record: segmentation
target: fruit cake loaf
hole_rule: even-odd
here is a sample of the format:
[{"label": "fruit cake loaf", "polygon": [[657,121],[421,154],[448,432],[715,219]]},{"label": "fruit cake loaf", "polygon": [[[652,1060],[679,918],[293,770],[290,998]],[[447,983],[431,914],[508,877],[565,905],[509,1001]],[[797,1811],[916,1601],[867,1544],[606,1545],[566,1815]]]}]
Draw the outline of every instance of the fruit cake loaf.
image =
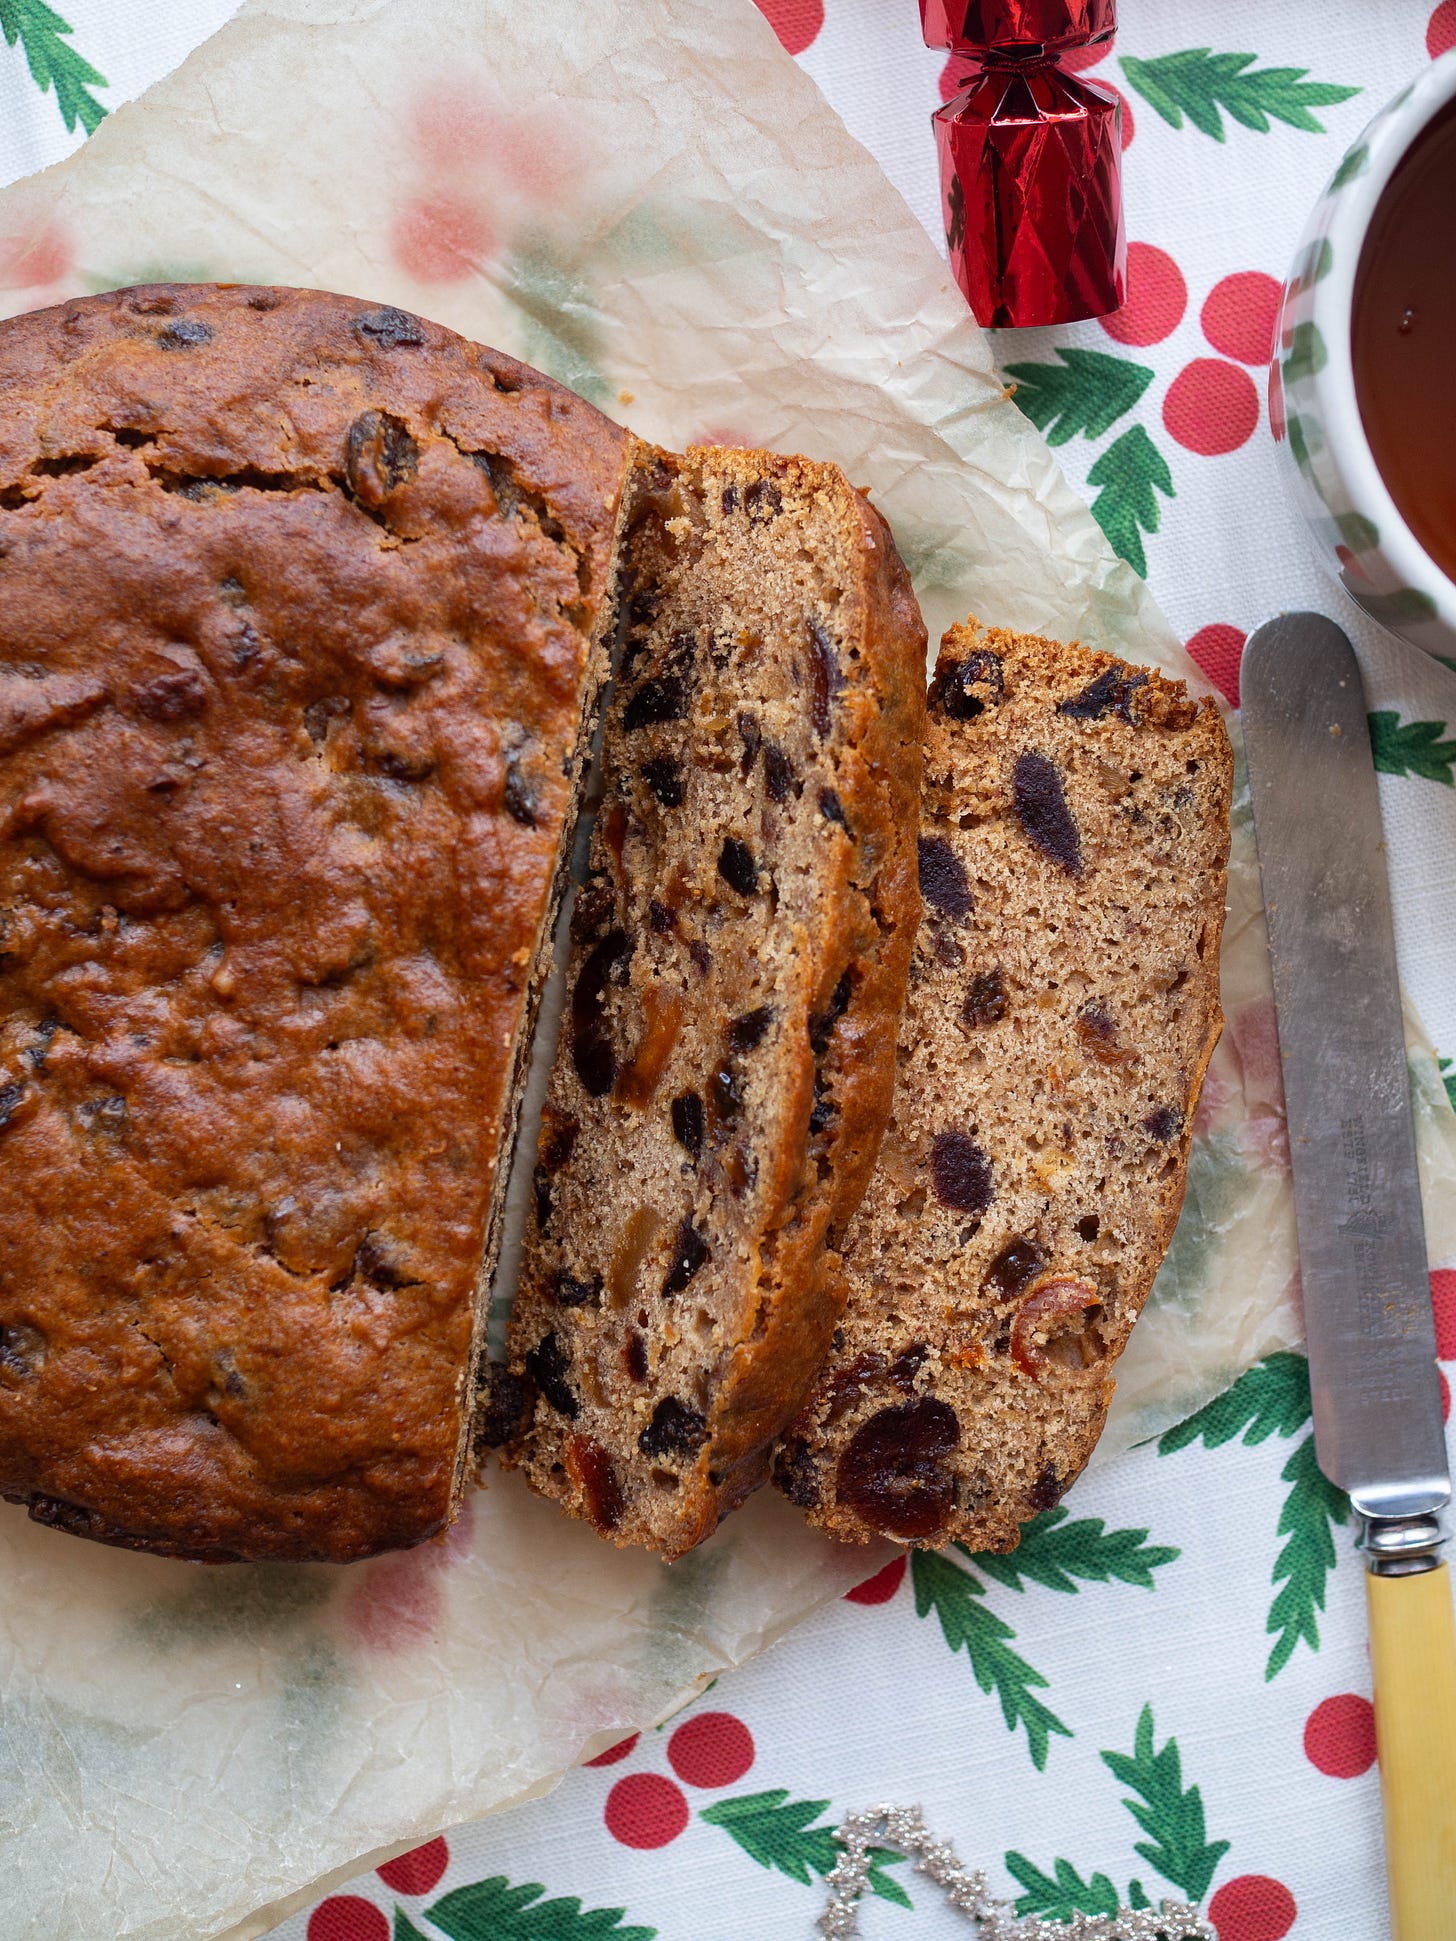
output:
[{"label": "fruit cake loaf", "polygon": [[537,372],[397,310],[315,292],[174,285],[74,301],[0,325],[0,1491],[44,1523],[110,1542],[191,1559],[351,1559],[430,1536],[452,1516],[468,1461],[480,1310],[524,1044],[605,656],[609,566],[627,449],[622,431]]},{"label": "fruit cake loaf", "polygon": [[1214,703],[1190,701],[1180,683],[1079,647],[967,626],[947,633],[931,687],[919,856],[923,911],[901,1036],[895,1107],[874,1178],[844,1246],[848,1306],[811,1399],[774,1454],[775,1481],[812,1520],[838,1537],[1009,1550],[1025,1520],[1055,1504],[1090,1456],[1113,1392],[1112,1367],[1148,1294],[1177,1220],[1200,1081],[1220,1029],[1218,966],[1226,880],[1232,752]]},{"label": "fruit cake loaf", "polygon": [[915,838],[924,712],[924,626],[886,526],[835,468],[796,458],[704,448],[643,463],[624,536],[623,648],[604,738],[605,793],[572,917],[568,1015],[544,1107],[533,1210],[510,1335],[510,1366],[494,1371],[486,1432],[537,1488],[618,1541],[680,1556],[767,1475],[768,1446],[800,1403],[828,1347],[840,1296],[825,1260],[865,1187],[890,1106],[895,1034],[917,920]]}]

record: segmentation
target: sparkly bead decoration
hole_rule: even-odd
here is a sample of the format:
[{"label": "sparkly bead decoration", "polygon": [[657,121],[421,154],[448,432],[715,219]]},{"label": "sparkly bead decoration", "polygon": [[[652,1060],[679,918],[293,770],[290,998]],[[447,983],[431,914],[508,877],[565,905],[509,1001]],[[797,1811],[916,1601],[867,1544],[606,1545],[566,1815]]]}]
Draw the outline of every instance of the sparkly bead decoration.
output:
[{"label": "sparkly bead decoration", "polygon": [[979,322],[988,327],[1065,323],[1106,315],[1125,301],[1127,249],[1121,198],[1121,103],[1115,94],[1060,67],[1057,56],[1112,35],[1116,0],[920,0],[925,39],[976,61],[961,91],[934,115],[951,267]]},{"label": "sparkly bead decoration", "polygon": [[858,1905],[869,1884],[871,1847],[892,1847],[943,1890],[948,1903],[975,1925],[982,1941],[1218,1941],[1214,1928],[1190,1906],[1165,1900],[1158,1909],[1120,1908],[1113,1916],[1076,1913],[1066,1921],[1016,1915],[1012,1904],[990,1896],[984,1871],[964,1867],[950,1844],[934,1839],[917,1807],[876,1806],[847,1817],[833,1836],[842,1858],[826,1877],[831,1899],[816,1925],[827,1941],[859,1935]]}]

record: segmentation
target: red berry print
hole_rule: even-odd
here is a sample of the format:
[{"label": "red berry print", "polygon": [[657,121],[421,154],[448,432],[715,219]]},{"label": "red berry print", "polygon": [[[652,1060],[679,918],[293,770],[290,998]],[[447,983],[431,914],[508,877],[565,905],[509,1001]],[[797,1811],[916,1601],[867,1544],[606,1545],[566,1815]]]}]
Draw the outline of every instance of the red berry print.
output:
[{"label": "red berry print", "polygon": [[1372,1702],[1361,1695],[1349,1693],[1330,1696],[1313,1709],[1306,1723],[1303,1740],[1306,1755],[1319,1772],[1333,1779],[1352,1779],[1365,1774],[1376,1761],[1375,1717]]},{"label": "red berry print", "polygon": [[385,1914],[370,1902],[353,1895],[330,1896],[315,1908],[308,1921],[306,1941],[389,1941],[390,1926]]},{"label": "red berry print", "polygon": [[1297,1905],[1292,1894],[1282,1883],[1268,1876],[1245,1875],[1228,1882],[1218,1890],[1209,1906],[1208,1915],[1221,1941],[1282,1941],[1297,1917]]},{"label": "red berry print", "polygon": [[796,56],[806,50],[817,37],[824,24],[824,0],[756,0],[756,4],[767,19],[787,52]]},{"label": "red berry print", "polygon": [[717,1788],[733,1784],[747,1773],[754,1761],[755,1745],[749,1728],[735,1716],[725,1712],[713,1711],[694,1715],[672,1733],[667,1746],[667,1758],[677,1776],[686,1783],[699,1788]]},{"label": "red berry print", "polygon": [[1104,60],[1114,51],[1115,39],[1109,38],[1093,45],[1070,49],[1059,57],[1059,64],[1070,71],[1079,73],[1096,65]]},{"label": "red berry print", "polygon": [[437,1886],[449,1865],[449,1849],[444,1837],[438,1837],[380,1866],[376,1871],[382,1882],[394,1892],[404,1895],[421,1895],[429,1893]]},{"label": "red berry print", "polygon": [[18,290],[50,286],[64,279],[74,264],[74,251],[64,233],[54,224],[48,224],[38,233],[26,238],[17,238],[0,246],[0,288]]},{"label": "red berry print", "polygon": [[376,1561],[351,1583],[342,1610],[342,1622],[353,1643],[366,1650],[395,1655],[427,1644],[437,1635],[442,1619],[442,1591],[436,1575],[449,1558],[445,1547],[430,1545]]},{"label": "red berry print", "polygon": [[1186,650],[1207,678],[1235,709],[1240,705],[1239,669],[1246,636],[1242,630],[1226,623],[1212,623],[1198,630],[1186,643]]},{"label": "red berry print", "polygon": [[391,233],[392,252],[399,267],[418,282],[432,284],[459,282],[474,273],[490,255],[493,237],[485,216],[473,202],[451,193],[438,193],[411,201],[396,218]]},{"label": "red berry print", "polygon": [[1201,322],[1205,336],[1212,347],[1226,357],[1250,366],[1264,366],[1272,356],[1274,336],[1283,288],[1272,276],[1254,270],[1225,276],[1213,288],[1202,307]]},{"label": "red berry print", "polygon": [[673,1781],[653,1773],[637,1773],[620,1779],[609,1792],[604,1809],[606,1828],[619,1843],[637,1850],[653,1850],[667,1845],[682,1833],[690,1819],[686,1797]]},{"label": "red berry print", "polygon": [[903,1554],[893,1559],[880,1570],[845,1594],[846,1600],[860,1605],[871,1606],[886,1603],[894,1596],[906,1574],[907,1560]]},{"label": "red berry print", "polygon": [[587,1767],[598,1768],[613,1765],[628,1757],[638,1744],[640,1735],[635,1733],[616,1743],[597,1756],[584,1762]]},{"label": "red berry print", "polygon": [[1260,405],[1257,388],[1245,369],[1217,359],[1201,358],[1191,361],[1174,379],[1164,400],[1163,419],[1167,431],[1182,447],[1203,456],[1217,456],[1232,452],[1248,441],[1259,423]]},{"label": "red berry print", "polygon": [[1432,1271],[1430,1278],[1435,1321],[1438,1358],[1445,1360],[1456,1360],[1456,1268],[1442,1268]]},{"label": "red berry print", "polygon": [[1121,109],[1120,138],[1121,149],[1125,152],[1130,146],[1135,136],[1135,119],[1130,101],[1124,92],[1100,76],[1093,76],[1099,87],[1117,98]]},{"label": "red berry print", "polygon": [[1268,388],[1268,408],[1271,432],[1275,442],[1282,442],[1286,435],[1286,419],[1280,370],[1277,362],[1272,362],[1269,369]]},{"label": "red berry print", "polygon": [[1442,1403],[1443,1421],[1449,1422],[1451,1410],[1451,1403],[1452,1399],[1450,1385],[1444,1371],[1437,1369]]},{"label": "red berry print", "polygon": [[1434,9],[1426,29],[1426,47],[1431,58],[1435,59],[1456,47],[1456,0],[1441,0],[1441,4]]},{"label": "red berry print", "polygon": [[1174,259],[1165,251],[1151,244],[1135,242],[1128,245],[1127,300],[1121,309],[1101,319],[1103,328],[1118,342],[1145,347],[1163,341],[1176,329],[1187,307],[1187,285]]}]

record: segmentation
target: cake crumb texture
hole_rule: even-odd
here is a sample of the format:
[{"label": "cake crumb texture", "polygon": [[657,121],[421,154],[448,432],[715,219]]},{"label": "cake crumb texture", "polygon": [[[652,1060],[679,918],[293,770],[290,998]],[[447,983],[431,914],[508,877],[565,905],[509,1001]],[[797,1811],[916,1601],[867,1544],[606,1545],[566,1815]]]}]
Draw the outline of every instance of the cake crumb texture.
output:
[{"label": "cake crumb texture", "polygon": [[1024,1521],[1054,1506],[1091,1455],[1113,1391],[1113,1366],[1147,1297],[1178,1218],[1201,1079],[1219,1033],[1218,967],[1225,898],[1233,756],[1213,701],[1192,702],[1181,684],[1086,648],[967,625],[946,634],[931,687],[919,849],[923,909],[900,1040],[894,1111],[875,1174],[843,1247],[847,1305],[811,1398],[774,1453],[774,1480],[813,1522],[841,1538],[1010,1550]]},{"label": "cake crumb texture", "polygon": [[659,452],[636,467],[623,554],[621,662],[604,734],[605,793],[572,921],[568,1014],[549,1089],[537,1158],[535,1205],[505,1366],[492,1371],[486,1433],[540,1490],[614,1540],[679,1557],[766,1476],[769,1445],[801,1402],[828,1346],[842,1296],[835,1249],[868,1177],[890,1106],[895,1036],[918,914],[915,842],[923,721],[925,628],[886,526],[834,467],[769,454],[697,448],[681,460]]}]

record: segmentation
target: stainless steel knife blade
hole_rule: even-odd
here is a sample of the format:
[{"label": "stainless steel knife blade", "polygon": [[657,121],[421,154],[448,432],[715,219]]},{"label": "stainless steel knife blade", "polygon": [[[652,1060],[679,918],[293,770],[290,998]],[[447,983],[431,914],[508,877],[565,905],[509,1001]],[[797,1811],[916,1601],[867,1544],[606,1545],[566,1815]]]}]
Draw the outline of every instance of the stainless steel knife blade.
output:
[{"label": "stainless steel knife blade", "polygon": [[1316,613],[1290,613],[1261,626],[1246,644],[1240,676],[1242,720],[1268,920],[1289,1135],[1318,1460],[1327,1477],[1348,1492],[1388,1570],[1428,1567],[1442,1538],[1433,1520],[1451,1497],[1380,807],[1360,671],[1349,641],[1338,625]]}]

